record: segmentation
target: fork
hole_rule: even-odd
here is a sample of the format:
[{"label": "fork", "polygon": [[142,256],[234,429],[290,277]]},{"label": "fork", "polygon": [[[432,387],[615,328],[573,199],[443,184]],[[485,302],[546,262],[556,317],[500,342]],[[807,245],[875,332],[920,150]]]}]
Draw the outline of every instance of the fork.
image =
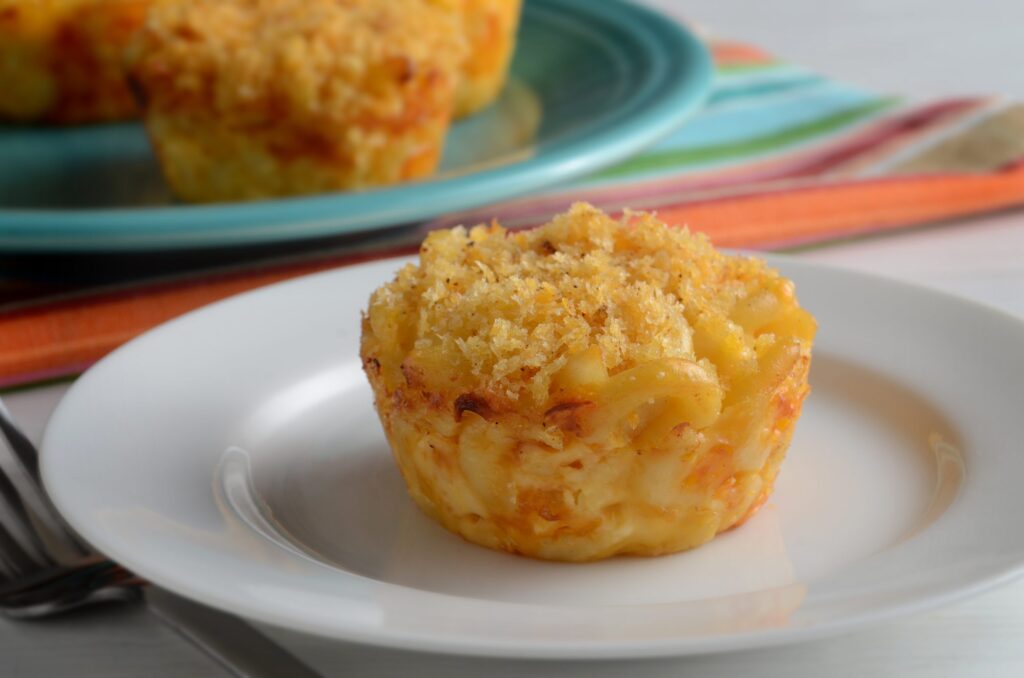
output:
[{"label": "fork", "polygon": [[52,504],[42,488],[36,448],[15,423],[0,399],[0,614],[13,619],[34,619],[52,616],[97,603],[145,601],[156,616],[235,674],[241,676],[286,676],[298,678],[312,678],[317,675],[296,658],[238,618],[194,603],[154,587],[116,563],[95,552],[68,526]]},{"label": "fork", "polygon": [[[0,433],[6,443],[0,455],[0,611],[11,618],[35,618],[57,614],[99,601],[129,601],[138,599],[141,581],[111,561],[93,555],[65,524],[41,489],[36,449],[14,423],[0,400]],[[46,532],[65,554],[72,556],[76,562],[71,565],[61,564],[48,547],[30,516],[42,523]]]}]

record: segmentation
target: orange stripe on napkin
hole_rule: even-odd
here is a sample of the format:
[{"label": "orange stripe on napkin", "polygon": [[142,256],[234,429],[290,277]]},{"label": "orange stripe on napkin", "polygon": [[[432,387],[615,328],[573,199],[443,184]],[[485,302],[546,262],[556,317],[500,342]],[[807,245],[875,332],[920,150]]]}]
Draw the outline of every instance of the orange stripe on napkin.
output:
[{"label": "orange stripe on napkin", "polygon": [[720,41],[716,40],[707,43],[716,66],[723,67],[753,65],[772,63],[776,61],[774,56],[754,46],[742,43]]},{"label": "orange stripe on napkin", "polygon": [[270,269],[209,276],[196,280],[169,282],[75,298],[14,311],[0,319],[0,388],[77,374],[119,346],[161,323],[200,307],[242,292],[291,278],[328,269],[415,251],[415,247],[405,247],[389,252],[338,256],[330,259],[275,267]]},{"label": "orange stripe on napkin", "polygon": [[[659,217],[670,223],[687,224],[692,230],[706,232],[718,246],[764,249],[814,242],[863,232],[892,229],[1024,204],[1024,162],[993,174],[898,177],[828,185],[814,185],[719,198],[658,207]],[[224,274],[196,280],[159,283],[124,291],[110,292],[15,311],[0,319],[0,387],[78,373],[113,349],[150,328],[193,309],[246,290],[317,271],[410,252],[416,248],[399,248],[276,267],[255,272]]]},{"label": "orange stripe on napkin", "polygon": [[659,218],[670,223],[686,224],[692,230],[706,233],[717,246],[762,249],[786,247],[863,233],[881,231],[1012,207],[1024,204],[1024,166],[1023,162],[995,173],[972,175],[939,175],[888,178],[830,185],[815,184],[807,187],[774,192],[737,195],[658,208]]}]

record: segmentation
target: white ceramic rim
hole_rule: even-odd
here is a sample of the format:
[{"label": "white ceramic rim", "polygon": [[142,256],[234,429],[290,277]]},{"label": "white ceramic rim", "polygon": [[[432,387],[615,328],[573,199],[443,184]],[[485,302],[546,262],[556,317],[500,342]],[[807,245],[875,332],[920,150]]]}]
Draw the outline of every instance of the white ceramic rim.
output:
[{"label": "white ceramic rim", "polygon": [[[81,496],[76,494],[74,480],[61,473],[61,457],[69,453],[68,436],[74,436],[75,419],[86,413],[93,389],[106,387],[107,373],[115,373],[125,359],[182,332],[212,322],[228,308],[260,304],[267,296],[299,291],[311,281],[359,274],[373,267],[396,267],[393,260],[318,274],[251,292],[210,306],[166,324],[113,353],[74,385],[53,417],[43,445],[42,472],[57,506],[77,530],[100,550],[155,583],[206,604],[270,624],[344,640],[414,650],[488,656],[547,658],[631,658],[707,653],[778,645],[832,635],[868,624],[932,608],[987,590],[1024,572],[1024,537],[1006,553],[996,553],[987,567],[969,563],[966,572],[947,567],[938,578],[917,588],[892,584],[864,590],[861,597],[872,599],[866,608],[803,625],[713,636],[642,639],[559,640],[551,643],[465,636],[427,626],[415,631],[368,625],[357,620],[325,626],[304,613],[302,604],[282,605],[282,598],[239,596],[239,589],[230,589],[231,573],[221,573],[216,584],[163,569],[160,564],[82,514]],[[941,309],[973,326],[959,328],[982,343],[1019,338],[1024,346],[1024,322],[998,309],[916,285],[838,269],[830,269],[783,257],[770,257],[771,262],[796,279],[803,290],[813,281],[845,291],[846,297],[835,301],[843,305],[859,295],[879,305],[898,297],[931,309]],[[564,612],[563,608],[462,599],[369,580],[377,590],[387,590],[414,606],[444,604],[463,614],[489,617],[509,613],[541,619]],[[1006,368],[1012,375],[1024,375],[1024,360],[1015,356],[1017,362]],[[973,334],[987,326],[999,329],[1002,337]],[[1021,421],[1010,420],[1004,433],[1021,433]],[[980,350],[981,359],[1007,356]],[[1006,394],[1001,402],[1020,401],[1016,394]],[[968,492],[963,501],[979,502],[977,495]],[[671,605],[636,607],[661,609],[662,616]],[[968,473],[968,486],[978,473]]]}]

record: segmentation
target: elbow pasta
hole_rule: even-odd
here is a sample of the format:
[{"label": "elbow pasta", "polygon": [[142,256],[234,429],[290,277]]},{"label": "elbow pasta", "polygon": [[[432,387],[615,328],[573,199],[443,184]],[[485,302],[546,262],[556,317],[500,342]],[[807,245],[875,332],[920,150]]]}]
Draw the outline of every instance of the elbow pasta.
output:
[{"label": "elbow pasta", "polygon": [[[751,515],[770,493],[805,396],[815,320],[797,305],[793,285],[757,262],[720,255],[698,238],[669,230],[649,216],[619,223],[586,206],[575,206],[570,213],[533,232],[511,235],[492,229],[434,234],[425,242],[421,267],[408,269],[374,295],[364,319],[362,353],[382,423],[411,496],[420,507],[448,529],[479,545],[546,559],[586,562],[618,554],[655,555],[696,547]],[[588,332],[575,333],[572,320],[584,316]],[[637,288],[635,298],[622,298],[642,279],[658,283]],[[514,291],[500,288],[516,277],[526,282]],[[666,251],[670,257],[652,264],[656,251]],[[522,314],[505,327],[511,308]],[[585,240],[574,252],[569,246],[577,236]],[[485,343],[472,342],[472,336],[488,336]],[[477,260],[490,271],[485,281]],[[618,281],[619,269],[633,267]]]}]

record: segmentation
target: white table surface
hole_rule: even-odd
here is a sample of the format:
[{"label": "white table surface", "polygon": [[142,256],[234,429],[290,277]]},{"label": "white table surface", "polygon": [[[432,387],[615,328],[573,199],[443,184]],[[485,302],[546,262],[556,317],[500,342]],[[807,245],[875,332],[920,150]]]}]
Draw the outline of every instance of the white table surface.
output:
[{"label": "white table surface", "polygon": [[[852,0],[844,2],[789,0],[755,3],[714,0],[648,0],[674,12],[680,12],[719,34],[758,43],[801,64],[880,90],[923,96],[970,92],[1002,92],[1024,99],[1024,45],[1019,38],[1024,19],[1022,0],[985,0],[974,4],[952,0]],[[278,631],[267,631],[326,675],[351,676],[430,676],[559,677],[775,676],[793,678],[816,676],[1024,676],[1024,579],[996,590],[935,612],[908,617],[842,637],[783,648],[697,658],[635,662],[571,663],[498,661],[424,655],[345,645]],[[1024,210],[805,250],[798,257],[915,281],[986,302],[1024,317]],[[0,676],[221,676],[223,672],[142,609],[115,608],[43,624],[16,624],[0,619]],[[36,441],[66,387],[50,386],[6,396],[7,405]]]}]

